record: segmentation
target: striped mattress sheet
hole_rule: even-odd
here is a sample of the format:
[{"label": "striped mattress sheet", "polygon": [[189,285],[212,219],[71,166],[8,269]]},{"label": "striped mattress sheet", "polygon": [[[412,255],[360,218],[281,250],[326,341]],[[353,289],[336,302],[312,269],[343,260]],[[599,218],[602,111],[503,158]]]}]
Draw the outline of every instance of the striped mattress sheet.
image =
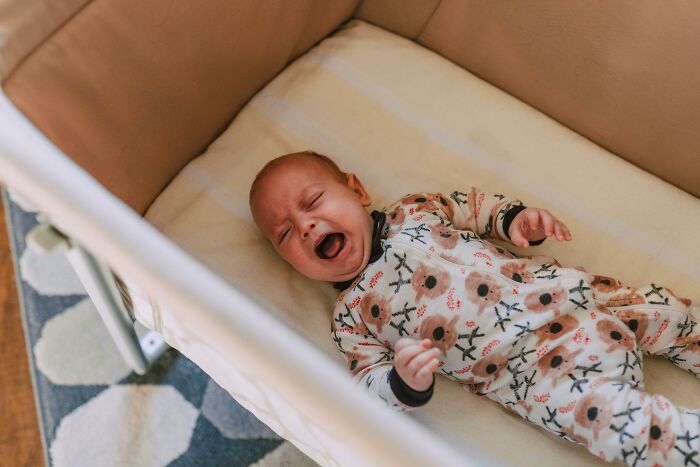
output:
[{"label": "striped mattress sheet", "polygon": [[[562,244],[551,238],[540,246],[524,249],[507,245],[515,253],[551,255],[567,266],[584,265],[593,274],[612,276],[637,287],[649,282],[669,286],[677,294],[700,302],[700,200],[623,160],[533,108],[420,45],[362,21],[352,20],[291,64],[253,98],[205,152],[186,166],[148,209],[145,218],[200,261],[343,365],[343,359],[330,338],[330,314],[337,295],[331,284],[305,278],[280,259],[252,222],[247,200],[250,183],[264,163],[281,154],[309,149],[332,157],[343,170],[356,173],[373,196],[373,208],[382,208],[408,192],[465,190],[472,186],[517,197],[529,206],[545,208],[567,223],[574,240]],[[464,437],[476,439],[505,464],[585,466],[599,462],[582,448],[568,443],[511,414],[489,400],[467,393],[456,383],[438,376],[433,401],[408,415],[456,444]],[[699,383],[692,376],[655,357],[645,359],[646,389],[662,393],[679,405],[700,407]],[[145,301],[135,308],[136,316],[143,324],[159,331],[187,356],[187,325],[169,320],[167,309]],[[228,371],[223,364],[205,369],[211,373]]]}]

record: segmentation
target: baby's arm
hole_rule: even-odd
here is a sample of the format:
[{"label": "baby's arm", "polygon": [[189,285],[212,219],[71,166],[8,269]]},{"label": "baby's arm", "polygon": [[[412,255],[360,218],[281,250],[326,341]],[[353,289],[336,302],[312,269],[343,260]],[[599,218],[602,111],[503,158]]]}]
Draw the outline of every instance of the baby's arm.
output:
[{"label": "baby's arm", "polygon": [[[357,382],[365,384],[369,391],[384,401],[395,410],[404,412],[413,410],[425,404],[431,399],[433,391],[435,362],[431,359],[426,362],[422,361],[430,357],[431,349],[404,349],[415,346],[397,345],[397,351],[402,353],[402,364],[394,360],[394,351],[371,334],[361,320],[356,308],[351,310],[340,301],[334,314],[334,320],[331,327],[333,340],[338,348],[344,355],[347,367]],[[394,363],[398,366],[398,370],[418,388],[425,383],[426,371],[432,380],[426,390],[417,390],[412,387],[400,376]],[[413,379],[417,372],[414,368],[428,366],[428,370],[423,370]],[[419,358],[411,365],[411,361]],[[420,348],[420,342],[415,341]],[[410,353],[412,358],[408,358]]]},{"label": "baby's arm", "polygon": [[570,233],[564,224],[546,210],[537,208],[528,208],[518,199],[483,191],[476,187],[471,187],[467,193],[456,191],[452,192],[441,204],[445,213],[453,224],[454,228],[470,230],[480,235],[489,236],[496,239],[509,241],[515,245],[523,247],[541,244],[548,236],[553,235],[560,241],[571,240]]}]

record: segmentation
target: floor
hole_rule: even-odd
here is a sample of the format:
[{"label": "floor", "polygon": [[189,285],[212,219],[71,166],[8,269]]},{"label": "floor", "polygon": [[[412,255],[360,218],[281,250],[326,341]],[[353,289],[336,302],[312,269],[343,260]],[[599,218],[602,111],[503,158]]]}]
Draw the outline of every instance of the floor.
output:
[{"label": "floor", "polygon": [[19,305],[3,205],[0,201],[0,309],[0,369],[0,416],[0,464],[11,466],[42,466],[44,462],[38,422],[37,418]]}]

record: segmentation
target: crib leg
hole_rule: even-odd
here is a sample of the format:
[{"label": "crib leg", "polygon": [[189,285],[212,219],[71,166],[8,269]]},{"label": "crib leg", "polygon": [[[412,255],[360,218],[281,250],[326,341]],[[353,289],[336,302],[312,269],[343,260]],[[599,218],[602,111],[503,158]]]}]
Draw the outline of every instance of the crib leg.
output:
[{"label": "crib leg", "polygon": [[29,247],[38,252],[47,252],[56,247],[66,248],[65,254],[93,302],[125,362],[138,374],[145,374],[150,364],[154,361],[169,347],[160,334],[151,330],[140,341],[135,331],[133,321],[125,307],[111,271],[105,263],[97,259],[73,239],[64,235],[43,219],[42,222],[28,233],[27,240]]}]

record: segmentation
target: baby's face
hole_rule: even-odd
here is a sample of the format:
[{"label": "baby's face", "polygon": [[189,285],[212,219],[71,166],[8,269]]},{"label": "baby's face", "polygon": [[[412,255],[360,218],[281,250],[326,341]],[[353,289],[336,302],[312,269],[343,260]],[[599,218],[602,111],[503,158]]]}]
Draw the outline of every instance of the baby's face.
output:
[{"label": "baby's face", "polygon": [[291,159],[267,174],[259,182],[251,207],[255,222],[279,254],[300,273],[312,279],[337,282],[353,278],[365,268],[370,258],[373,221],[365,207],[370,205],[371,199],[355,174],[348,174],[347,182],[343,183],[336,179],[323,164],[307,157]]}]

